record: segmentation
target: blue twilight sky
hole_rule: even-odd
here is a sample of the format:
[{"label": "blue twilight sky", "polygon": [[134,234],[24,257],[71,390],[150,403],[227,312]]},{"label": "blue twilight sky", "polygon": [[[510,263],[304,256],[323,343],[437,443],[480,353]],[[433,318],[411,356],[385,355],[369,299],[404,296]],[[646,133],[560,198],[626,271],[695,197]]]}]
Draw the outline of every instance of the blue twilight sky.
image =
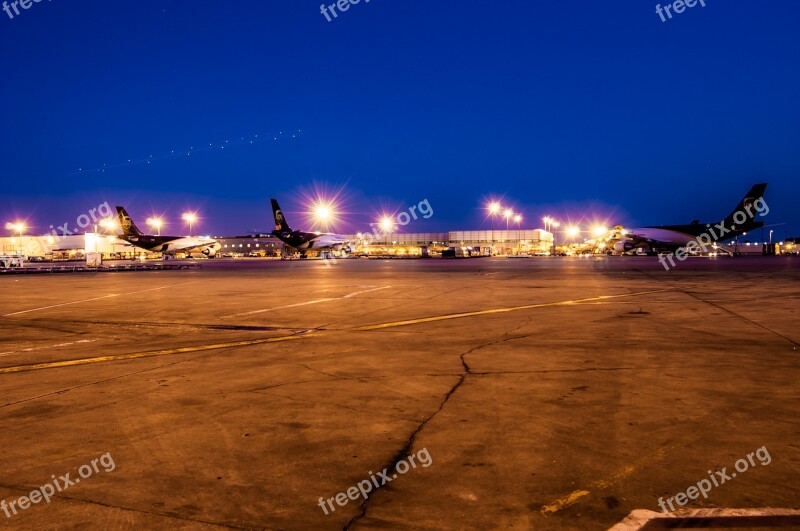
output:
[{"label": "blue twilight sky", "polygon": [[311,229],[303,215],[315,193],[338,194],[343,215],[333,229],[343,232],[365,230],[381,211],[399,212],[427,198],[435,214],[405,226],[407,232],[490,227],[482,206],[493,196],[523,213],[525,227],[539,226],[545,213],[572,222],[634,225],[716,220],[727,214],[754,182],[768,181],[769,218],[780,238],[800,234],[798,202],[800,167],[800,3],[793,1],[708,0],[662,23],[653,1],[623,0],[612,2],[509,0],[496,2],[363,0],[328,23],[317,1],[303,0],[113,0],[43,0],[11,18],[0,10],[0,69],[4,82],[0,136],[0,220],[26,219],[36,233],[66,222],[74,230],[76,217],[105,201],[126,205],[135,219],[164,214],[169,224],[164,232],[185,233],[179,213],[198,208],[202,219],[199,230],[219,235],[271,229],[268,197],[280,197],[291,225]]}]

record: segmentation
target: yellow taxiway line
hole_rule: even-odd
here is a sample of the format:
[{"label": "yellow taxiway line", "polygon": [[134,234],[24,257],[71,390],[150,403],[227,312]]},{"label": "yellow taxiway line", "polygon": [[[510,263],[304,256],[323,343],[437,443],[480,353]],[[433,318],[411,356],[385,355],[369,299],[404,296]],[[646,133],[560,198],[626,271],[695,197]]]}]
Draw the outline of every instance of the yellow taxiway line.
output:
[{"label": "yellow taxiway line", "polygon": [[607,295],[578,299],[511,307],[450,314],[385,323],[376,324],[363,326],[351,329],[355,331],[369,331],[432,322],[477,316],[503,313],[547,307],[569,305],[588,302],[650,294],[671,291],[671,289],[661,289],[615,295]]},{"label": "yellow taxiway line", "polygon": [[668,451],[678,446],[678,443],[672,443],[659,448],[655,451],[641,458],[635,462],[624,466],[613,473],[608,478],[596,480],[590,483],[583,489],[576,490],[541,507],[540,513],[545,516],[555,513],[572,505],[582,498],[590,494],[592,490],[603,490],[626,478],[642,467],[653,464],[655,462],[664,458]]},{"label": "yellow taxiway line", "polygon": [[[15,366],[0,368],[0,374],[4,374],[37,370],[67,367],[95,363],[171,355],[271,343],[299,339],[319,335],[318,331],[303,334],[202,345],[115,355],[102,356]],[[614,295],[606,295],[562,301],[476,311],[450,314],[363,326],[343,331],[370,331],[440,321],[548,307],[562,306],[597,301],[622,298],[671,291],[671,288]]]},{"label": "yellow taxiway line", "polygon": [[205,351],[287,341],[308,337],[315,334],[309,333],[305,334],[275,337],[214,344],[202,345],[169,349],[103,356],[32,364],[0,368],[0,374],[66,367],[102,362],[134,359]]}]

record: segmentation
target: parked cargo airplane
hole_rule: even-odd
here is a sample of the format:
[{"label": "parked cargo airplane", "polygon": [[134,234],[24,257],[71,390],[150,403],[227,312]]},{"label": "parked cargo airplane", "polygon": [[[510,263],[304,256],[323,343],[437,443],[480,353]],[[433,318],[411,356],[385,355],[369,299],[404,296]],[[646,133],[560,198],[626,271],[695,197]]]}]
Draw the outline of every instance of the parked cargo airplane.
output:
[{"label": "parked cargo airplane", "polygon": [[696,241],[704,234],[708,235],[708,243],[720,242],[729,240],[746,232],[763,227],[765,223],[755,220],[757,215],[765,216],[768,211],[763,196],[768,183],[761,183],[753,186],[730,214],[718,223],[701,223],[697,220],[685,225],[672,225],[625,229],[619,226],[615,227],[606,241],[609,249],[621,253],[630,252],[638,248],[646,248],[651,254],[661,250],[672,251],[685,246],[691,241]]},{"label": "parked cargo airplane", "polygon": [[298,250],[304,255],[306,251],[310,249],[321,250],[350,250],[345,244],[349,242],[345,236],[331,233],[307,232],[296,230],[292,230],[289,226],[283,213],[276,199],[271,199],[275,228],[271,234],[282,241],[288,246]]},{"label": "parked cargo airplane", "polygon": [[208,238],[188,236],[189,237],[173,236],[145,235],[141,232],[123,207],[117,205],[118,221],[123,233],[120,238],[135,246],[151,252],[159,252],[166,258],[178,251],[199,251],[209,257],[214,257],[221,246],[216,240]]}]

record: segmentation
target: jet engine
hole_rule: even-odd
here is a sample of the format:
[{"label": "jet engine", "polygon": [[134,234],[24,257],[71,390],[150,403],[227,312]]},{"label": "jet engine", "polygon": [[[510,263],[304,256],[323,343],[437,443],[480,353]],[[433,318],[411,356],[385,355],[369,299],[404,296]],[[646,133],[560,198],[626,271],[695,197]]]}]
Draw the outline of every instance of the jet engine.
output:
[{"label": "jet engine", "polygon": [[202,253],[206,256],[210,258],[214,258],[217,252],[220,248],[219,244],[209,246],[205,247],[202,249]]},{"label": "jet engine", "polygon": [[629,252],[633,250],[634,246],[632,242],[622,240],[624,241],[619,241],[615,243],[613,247],[614,251],[621,253]]}]

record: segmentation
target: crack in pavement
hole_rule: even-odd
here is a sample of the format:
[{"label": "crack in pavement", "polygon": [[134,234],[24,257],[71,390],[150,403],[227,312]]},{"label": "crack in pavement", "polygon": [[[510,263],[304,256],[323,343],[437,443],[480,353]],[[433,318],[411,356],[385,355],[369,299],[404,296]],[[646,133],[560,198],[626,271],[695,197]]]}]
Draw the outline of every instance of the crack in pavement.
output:
[{"label": "crack in pavement", "polygon": [[[255,528],[242,526],[231,524],[215,522],[173,514],[162,512],[139,509],[121,506],[108,503],[68,496],[61,494],[51,495],[51,499],[56,499],[68,502],[80,503],[90,505],[94,505],[112,509],[137,513],[150,516],[155,516],[188,522],[230,529],[253,531],[261,528]],[[19,492],[30,493],[31,489],[13,485],[4,484],[0,483],[0,487]]]},{"label": "crack in pavement", "polygon": [[[434,416],[439,413],[456,390],[463,384],[466,375],[462,373],[456,383],[445,395],[437,410],[430,415],[414,430],[404,446],[392,459],[389,464],[385,469],[390,469],[396,466],[399,462],[407,457],[417,435]],[[348,521],[343,528],[344,531],[348,531],[360,520],[365,517],[369,503],[373,496],[373,493],[377,492],[384,486],[382,485],[375,490],[368,493],[359,508],[359,512]]]},{"label": "crack in pavement", "polygon": [[[529,337],[529,334],[524,336],[506,337],[478,345],[458,356],[464,369],[463,373],[458,375],[458,380],[444,396],[437,409],[421,422],[417,428],[413,431],[403,447],[394,456],[384,470],[390,470],[395,468],[399,462],[410,456],[410,451],[415,441],[417,436],[424,428],[444,407],[453,395],[466,380],[467,377],[473,375],[472,370],[464,357],[483,348],[513,340]],[[366,516],[367,511],[369,507],[369,503],[373,497],[374,493],[378,492],[385,484],[368,493],[359,507],[359,512],[348,521],[343,528],[343,531],[349,531],[357,523]],[[524,325],[521,325],[512,331],[516,331]]]},{"label": "crack in pavement", "polygon": [[[688,291],[684,288],[679,287],[676,285],[673,290],[693,298],[698,301],[702,302],[747,322],[787,341],[795,346],[795,347],[800,346],[800,343],[760,323],[731,310],[717,303],[706,300],[692,292]],[[634,270],[660,282],[665,283],[665,281],[658,278],[645,271],[644,271],[638,269]],[[673,283],[677,284],[677,280]]]}]

